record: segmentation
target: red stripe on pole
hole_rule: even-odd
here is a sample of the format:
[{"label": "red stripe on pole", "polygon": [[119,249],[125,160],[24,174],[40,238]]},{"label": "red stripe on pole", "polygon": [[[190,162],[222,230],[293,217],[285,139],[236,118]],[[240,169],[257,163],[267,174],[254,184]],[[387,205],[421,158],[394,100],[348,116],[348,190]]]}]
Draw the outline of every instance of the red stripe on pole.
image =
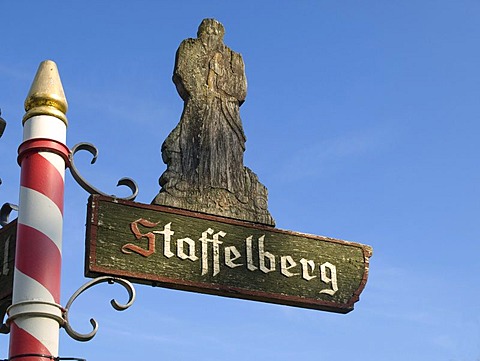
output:
[{"label": "red stripe on pole", "polygon": [[33,138],[24,141],[20,146],[18,150],[18,156],[17,161],[20,166],[24,158],[33,153],[45,152],[46,151],[57,154],[63,158],[67,167],[69,164],[69,159],[70,149],[66,145],[62,143],[57,140],[51,139],[37,138]]},{"label": "red stripe on pole", "polygon": [[[70,151],[64,143],[67,122],[65,113],[68,107],[55,63],[51,61],[44,61],[40,65],[25,102],[26,113],[23,119],[24,131],[23,143],[19,147],[17,160],[21,167],[21,185],[18,218],[28,224],[18,223],[15,268],[16,276],[14,280],[12,314],[10,323],[11,327],[9,359],[19,361],[46,361],[44,355],[58,356],[59,328],[63,323],[51,301],[58,305],[60,300],[61,236],[63,221],[63,204],[64,186],[63,171],[68,164]],[[47,306],[43,312],[35,310],[38,305]]]},{"label": "red stripe on pole", "polygon": [[45,158],[38,154],[32,154],[29,156],[24,158],[22,162],[22,169],[20,182],[21,186],[35,190],[43,194],[54,202],[62,213],[63,214],[64,181],[57,169]]},{"label": "red stripe on pole", "polygon": [[16,254],[21,256],[16,258],[16,268],[21,272],[40,283],[51,293],[56,303],[60,303],[60,283],[61,261],[61,253],[53,241],[44,234],[33,228],[19,223],[17,231],[17,237]]},{"label": "red stripe on pole", "polygon": [[[22,355],[32,353],[46,355],[51,355],[50,351],[38,340],[27,332],[18,326],[14,322],[10,324],[10,331],[11,335],[10,340],[10,358],[14,357],[17,355]],[[13,360],[18,361],[32,361],[39,360],[44,361],[46,358],[36,357],[20,357]]]}]

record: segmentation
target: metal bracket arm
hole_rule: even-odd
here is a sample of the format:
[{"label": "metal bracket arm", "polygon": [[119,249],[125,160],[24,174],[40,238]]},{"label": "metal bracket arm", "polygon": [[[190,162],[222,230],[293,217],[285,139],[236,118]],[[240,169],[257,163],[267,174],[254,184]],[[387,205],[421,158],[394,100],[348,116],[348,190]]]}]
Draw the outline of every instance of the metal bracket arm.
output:
[{"label": "metal bracket arm", "polygon": [[92,339],[96,335],[98,328],[98,322],[91,317],[90,322],[93,328],[91,332],[84,334],[79,333],[72,328],[69,319],[69,310],[73,303],[83,292],[96,285],[102,283],[108,283],[110,284],[117,283],[124,287],[127,290],[129,297],[127,304],[121,304],[114,299],[113,298],[110,302],[113,308],[118,311],[122,311],[128,309],[133,303],[135,299],[135,290],[132,284],[127,280],[119,278],[107,276],[102,276],[89,281],[77,290],[68,301],[64,311],[64,321],[63,326],[69,336],[78,341],[86,342]]},{"label": "metal bracket arm", "polygon": [[69,157],[70,167],[70,171],[73,177],[80,186],[90,194],[97,194],[105,196],[112,196],[112,197],[129,201],[133,201],[138,194],[138,187],[135,181],[129,178],[123,178],[118,181],[117,186],[126,186],[130,189],[132,193],[130,196],[121,198],[115,196],[109,195],[99,190],[92,185],[81,176],[80,173],[76,167],[74,161],[74,156],[78,151],[85,150],[91,153],[93,157],[91,161],[91,165],[95,163],[98,155],[98,149],[94,145],[90,143],[83,142],[75,145],[72,149]]}]

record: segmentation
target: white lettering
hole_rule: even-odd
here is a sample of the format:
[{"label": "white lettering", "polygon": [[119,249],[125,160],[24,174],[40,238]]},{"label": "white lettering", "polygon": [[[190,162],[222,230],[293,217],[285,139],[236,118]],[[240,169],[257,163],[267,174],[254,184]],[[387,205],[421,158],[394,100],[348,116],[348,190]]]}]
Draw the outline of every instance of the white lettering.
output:
[{"label": "white lettering", "polygon": [[308,270],[309,266],[312,272],[313,272],[315,268],[315,264],[313,260],[307,260],[303,258],[300,261],[300,262],[302,266],[302,276],[305,280],[309,281],[312,279],[317,277],[310,274],[309,273],[309,268]]},{"label": "white lettering", "polygon": [[159,234],[163,234],[164,236],[164,256],[168,258],[170,258],[174,256],[174,254],[171,250],[171,237],[175,232],[171,231],[171,222],[164,226],[164,230],[162,231],[153,231],[153,233]]},{"label": "white lettering", "polygon": [[230,247],[225,247],[225,263],[228,267],[233,268],[234,268],[244,265],[233,262],[241,257],[240,253],[235,246],[228,246]]},{"label": "white lettering", "polygon": [[291,256],[282,256],[281,259],[281,272],[284,276],[289,277],[296,276],[294,275],[299,275],[299,273],[293,273],[289,271],[291,269],[297,266],[297,264],[293,259]]},{"label": "white lettering", "polygon": [[[197,241],[189,237],[175,240],[171,238],[175,233],[172,229],[172,222],[166,224],[161,231],[157,230],[143,234],[140,230],[140,226],[149,228],[158,227],[160,222],[155,223],[142,218],[131,223],[130,228],[136,240],[148,239],[148,246],[143,248],[133,243],[124,244],[121,249],[123,253],[128,254],[135,253],[144,257],[149,257],[155,253],[156,234],[163,234],[163,255],[169,259],[175,255],[172,251],[176,247],[176,256],[181,260],[201,261],[201,275],[206,276],[210,272],[213,277],[217,276],[223,267],[234,269],[245,265],[248,270],[253,272],[258,270],[266,274],[277,270],[276,261],[279,256],[279,274],[288,278],[301,275],[304,280],[310,281],[318,277],[319,281],[317,286],[312,285],[312,287],[326,287],[317,292],[331,296],[335,295],[339,291],[336,266],[329,262],[325,262],[317,268],[314,260],[302,258],[299,261],[290,255],[276,255],[265,250],[265,235],[258,237],[258,243],[254,245],[253,235],[246,237],[245,242],[245,248],[239,248],[233,245],[224,245],[222,251],[220,248],[224,241],[219,239],[227,236],[226,232],[221,231],[215,232],[212,228],[208,228]],[[10,271],[8,267],[9,247],[9,238],[4,245],[3,266],[0,275],[7,275]],[[201,248],[200,255],[197,253],[199,240]],[[223,256],[224,263],[220,265],[221,259]]]},{"label": "white lettering", "polygon": [[[177,256],[181,259],[183,260],[188,259],[192,261],[196,261],[199,259],[198,258],[195,254],[195,241],[189,238],[185,238],[181,239],[177,239]],[[188,253],[187,255],[184,251],[184,244],[185,242],[188,246]]]},{"label": "white lettering", "polygon": [[[258,246],[259,244],[259,266],[261,271],[265,273],[269,273],[270,272],[275,271],[276,266],[275,263],[275,256],[269,252],[265,252],[264,249],[264,240],[265,236],[264,235],[259,238]],[[268,259],[269,267],[266,267],[265,262],[266,259]]]},{"label": "white lettering", "polygon": [[253,259],[252,242],[253,236],[250,236],[246,238],[246,246],[247,262],[247,266],[248,270],[253,271],[254,271],[258,268],[253,264]]},{"label": "white lettering", "polygon": [[[324,289],[320,291],[320,293],[324,293],[333,296],[338,290],[337,277],[336,266],[328,262],[326,262],[320,266],[321,276],[321,281],[328,284],[330,283],[331,285],[331,289]],[[327,275],[327,268],[329,269],[330,277],[328,276]]]},{"label": "white lettering", "polygon": [[[216,276],[220,271],[220,261],[219,263],[220,256],[219,245],[224,243],[221,241],[219,241],[219,236],[223,237],[227,234],[222,231],[212,234],[214,233],[213,229],[209,228],[204,232],[202,232],[202,236],[200,239],[202,246],[202,275],[208,274],[208,244],[210,241],[213,245],[213,276]],[[211,240],[208,237],[208,235],[213,235]]]}]

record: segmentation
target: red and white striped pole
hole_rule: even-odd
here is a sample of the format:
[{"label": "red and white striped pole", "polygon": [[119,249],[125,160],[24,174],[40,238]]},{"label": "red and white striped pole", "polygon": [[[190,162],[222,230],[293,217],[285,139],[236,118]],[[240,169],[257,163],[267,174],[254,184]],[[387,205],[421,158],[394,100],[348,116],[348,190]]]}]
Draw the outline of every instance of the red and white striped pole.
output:
[{"label": "red and white striped pole", "polygon": [[20,192],[12,306],[8,310],[8,322],[10,326],[10,338],[9,359],[17,361],[44,361],[58,356],[59,336],[59,329],[63,322],[62,308],[60,304],[60,287],[65,169],[68,165],[69,150],[66,144],[66,136],[67,120],[65,114],[67,110],[67,103],[56,65],[53,61],[48,60],[41,63],[25,102],[26,113],[23,119],[24,134],[23,141],[18,150],[18,161],[21,167]]}]

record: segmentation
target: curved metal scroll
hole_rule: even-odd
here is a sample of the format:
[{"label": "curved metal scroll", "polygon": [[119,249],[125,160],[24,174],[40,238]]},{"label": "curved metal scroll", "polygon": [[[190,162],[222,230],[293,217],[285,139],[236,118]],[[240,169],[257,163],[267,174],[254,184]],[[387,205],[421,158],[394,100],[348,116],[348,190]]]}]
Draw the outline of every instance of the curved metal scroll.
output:
[{"label": "curved metal scroll", "polygon": [[[78,151],[85,150],[91,153],[93,157],[91,161],[91,165],[95,163],[98,155],[98,150],[92,143],[83,142],[75,145],[71,150],[70,159],[70,170],[73,177],[82,188],[91,194],[98,194],[106,196],[111,196],[99,190],[93,186],[82,177],[79,172],[74,163],[74,156]],[[118,181],[117,186],[126,186],[131,189],[132,195],[125,197],[117,197],[112,195],[112,197],[130,201],[133,201],[136,197],[138,193],[138,187],[135,181],[129,178],[123,178]]]},{"label": "curved metal scroll", "polygon": [[3,320],[6,314],[7,310],[7,308],[11,305],[12,301],[10,297],[1,301],[0,302],[0,334],[7,334],[11,331],[10,330],[8,325],[3,323]]},{"label": "curved metal scroll", "polygon": [[75,340],[85,342],[91,340],[96,335],[98,328],[98,324],[95,319],[91,318],[90,322],[93,328],[91,332],[84,334],[76,332],[71,326],[69,320],[69,311],[72,304],[80,295],[88,289],[100,283],[108,283],[110,284],[117,283],[123,286],[127,291],[129,295],[129,301],[125,304],[120,304],[114,298],[110,302],[113,308],[118,311],[122,311],[128,309],[133,303],[135,299],[135,290],[132,284],[128,280],[107,276],[103,276],[94,279],[88,282],[78,289],[71,297],[66,305],[64,315],[64,327],[67,334]]},{"label": "curved metal scroll", "polygon": [[3,204],[0,210],[0,226],[4,227],[6,225],[9,223],[9,217],[12,211],[18,211],[18,206],[14,204],[8,203],[4,203],[6,204]]}]

